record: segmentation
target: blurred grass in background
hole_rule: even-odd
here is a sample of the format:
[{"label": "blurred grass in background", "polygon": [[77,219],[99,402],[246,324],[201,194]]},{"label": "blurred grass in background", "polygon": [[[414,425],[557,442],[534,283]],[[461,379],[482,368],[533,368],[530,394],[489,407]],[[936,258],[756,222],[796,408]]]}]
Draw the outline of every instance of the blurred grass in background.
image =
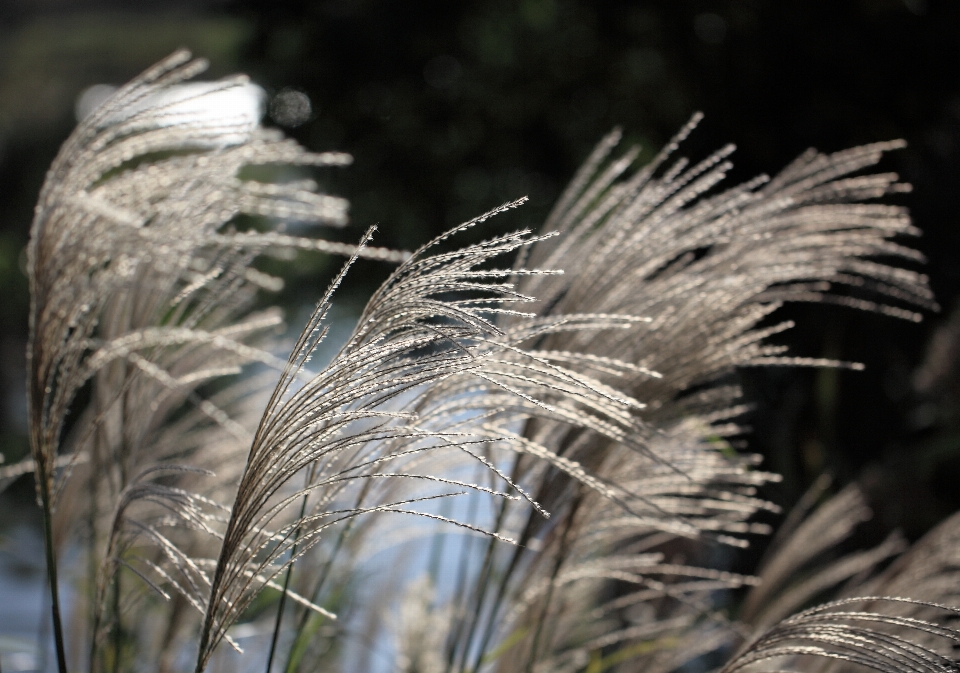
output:
[{"label": "blurred grass in background", "polygon": [[[28,296],[22,258],[32,210],[45,170],[74,124],[77,96],[94,83],[120,84],[182,44],[211,60],[213,76],[246,71],[271,95],[273,120],[311,150],[347,150],[357,158],[352,168],[315,176],[329,189],[350,199],[353,224],[336,236],[354,241],[369,224],[380,224],[376,244],[410,249],[457,222],[516,196],[530,194],[531,204],[472,233],[476,238],[542,221],[560,190],[595,142],[617,123],[652,155],[696,109],[708,115],[686,150],[693,157],[733,140],[737,145],[735,180],[778,170],[809,146],[832,152],[859,143],[905,137],[911,146],[886,162],[917,190],[903,198],[925,235],[918,245],[930,259],[926,269],[945,312],[918,326],[826,306],[790,306],[776,315],[800,323],[780,339],[799,355],[863,361],[867,372],[774,369],[743,372],[741,381],[754,405],[747,444],[786,478],[771,498],[788,507],[824,469],[836,473],[839,484],[862,478],[875,501],[875,534],[900,526],[913,539],[960,505],[959,369],[949,347],[930,366],[938,373],[922,391],[913,382],[935,328],[945,323],[960,293],[960,85],[960,72],[947,66],[959,55],[960,5],[922,0],[675,0],[662,2],[549,0],[396,3],[383,0],[164,2],[0,0],[0,451],[10,463],[26,453],[23,364]],[[316,299],[339,261],[303,254],[288,274],[284,301],[291,311]],[[341,297],[357,303],[389,272],[384,266],[362,262]],[[25,478],[0,503],[0,525],[30,510],[33,485]]]}]

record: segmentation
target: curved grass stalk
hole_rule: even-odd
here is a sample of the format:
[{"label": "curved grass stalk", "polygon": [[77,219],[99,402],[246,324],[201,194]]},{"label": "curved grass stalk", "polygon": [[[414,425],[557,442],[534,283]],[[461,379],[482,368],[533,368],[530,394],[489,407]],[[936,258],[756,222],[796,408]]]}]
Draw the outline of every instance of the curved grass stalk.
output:
[{"label": "curved grass stalk", "polygon": [[[311,153],[259,124],[264,93],[241,76],[215,82],[185,83],[207,67],[180,50],[124,86],[81,123],[59,151],[41,191],[27,251],[31,298],[28,358],[28,403],[32,464],[14,467],[35,472],[43,515],[59,666],[65,666],[59,611],[53,528],[69,529],[76,520],[90,522],[88,553],[95,567],[109,545],[110,514],[130,481],[144,467],[193,453],[197,463],[217,460],[206,446],[247,443],[250,430],[234,418],[239,397],[250,394],[244,381],[236,383],[237,394],[219,393],[227,408],[198,392],[210,381],[234,376],[245,365],[258,362],[283,368],[256,344],[280,322],[276,312],[249,315],[257,291],[277,289],[280,281],[250,267],[257,257],[288,248],[344,253],[354,248],[304,237],[234,231],[234,221],[240,215],[336,226],[347,223],[345,200],[317,193],[318,186],[308,179],[275,184],[246,177],[244,167],[254,165],[344,166],[351,162],[349,154]],[[361,253],[378,259],[403,259],[403,254],[374,249]],[[82,390],[91,390],[87,409],[75,408]],[[57,507],[62,499],[90,505]],[[232,489],[229,467],[221,484]],[[229,462],[230,452],[220,451],[219,460]]]}]

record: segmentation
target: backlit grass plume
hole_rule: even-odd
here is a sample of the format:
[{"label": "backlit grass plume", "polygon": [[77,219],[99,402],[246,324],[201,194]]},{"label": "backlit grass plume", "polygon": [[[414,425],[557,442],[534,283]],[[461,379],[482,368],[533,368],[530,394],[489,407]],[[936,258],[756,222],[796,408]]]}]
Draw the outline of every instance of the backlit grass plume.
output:
[{"label": "backlit grass plume", "polygon": [[[901,143],[883,143],[826,156],[810,151],[772,180],[764,176],[717,194],[715,187],[729,169],[730,146],[691,167],[685,158],[666,163],[698,120],[697,116],[649,165],[635,169],[636,147],[617,159],[608,157],[621,136],[615,131],[601,143],[563,195],[543,229],[560,235],[537,243],[524,263],[564,268],[565,275],[521,278],[517,288],[538,298],[533,307],[543,318],[586,310],[646,317],[648,321],[615,331],[589,330],[551,335],[538,341],[537,352],[580,370],[586,369],[640,401],[645,438],[641,452],[586,430],[537,421],[526,424],[525,437],[579,470],[520,459],[511,474],[531,474],[533,482],[517,479],[553,516],[547,524],[531,511],[522,527],[522,542],[536,541],[534,549],[499,550],[492,541],[482,576],[471,596],[468,613],[484,615],[457,632],[449,657],[454,671],[474,670],[489,654],[511,645],[498,670],[573,670],[623,661],[646,670],[670,670],[713,649],[742,630],[717,611],[710,592],[757,581],[681,564],[663,564],[668,554],[702,557],[705,546],[677,539],[699,537],[739,545],[739,536],[764,530],[748,520],[756,510],[771,507],[756,497],[755,487],[776,476],[754,471],[743,459],[732,459],[724,437],[743,432],[732,420],[742,412],[737,387],[715,383],[738,366],[775,365],[851,366],[843,363],[792,357],[764,340],[791,325],[757,326],[786,300],[829,301],[917,320],[911,306],[935,307],[923,275],[872,261],[871,257],[919,259],[918,253],[888,239],[915,232],[903,208],[861,201],[907,190],[893,174],[852,176]],[[663,618],[657,625],[644,605],[654,605]],[[592,483],[608,484],[609,494],[587,487]],[[590,664],[591,653],[605,655]]]},{"label": "backlit grass plume", "polygon": [[[831,302],[913,320],[935,304],[924,276],[898,265],[920,261],[919,253],[893,239],[917,233],[903,208],[870,201],[907,190],[893,174],[862,173],[901,142],[882,143],[825,155],[810,150],[778,175],[722,190],[730,146],[693,165],[673,157],[697,117],[647,166],[635,166],[638,149],[613,158],[619,131],[603,140],[567,189],[540,233],[519,230],[457,249],[455,235],[523,202],[514,201],[461,225],[410,255],[370,247],[371,231],[355,247],[271,230],[274,220],[345,225],[346,201],[320,193],[311,180],[271,181],[271,166],[345,166],[348,155],[310,152],[259,125],[260,93],[242,78],[186,84],[204,65],[179,52],[125,86],[80,124],[54,162],[40,197],[28,252],[31,293],[28,385],[32,464],[42,507],[59,671],[213,669],[224,640],[240,652],[237,624],[250,625],[262,636],[239,660],[272,670],[526,671],[673,671],[729,659],[724,670],[814,670],[840,661],[878,670],[955,671],[950,555],[958,552],[952,523],[881,573],[881,564],[904,549],[901,539],[817,569],[801,581],[791,575],[815,565],[813,555],[844,540],[866,511],[857,491],[845,491],[804,520],[802,507],[755,576],[727,572],[734,553],[768,528],[753,517],[760,510],[776,511],[758,489],[776,478],[733,447],[744,405],[731,377],[739,366],[858,366],[790,355],[766,339],[791,325],[769,320],[785,301]],[[281,320],[276,310],[251,311],[256,294],[280,285],[253,265],[260,256],[291,248],[348,254],[350,259],[322,297],[287,360],[277,357],[268,337]],[[402,263],[371,298],[345,345],[317,372],[309,364],[328,332],[332,295],[358,256]],[[67,655],[58,598],[56,550],[75,530],[82,530],[87,585],[71,622],[84,650]],[[828,593],[839,600],[811,608]]]},{"label": "backlit grass plume", "polygon": [[[272,579],[333,529],[360,514],[412,514],[445,521],[448,517],[416,509],[419,502],[464,494],[453,489],[526,502],[545,515],[497,466],[492,452],[526,448],[507,428],[497,429],[494,422],[545,416],[578,427],[595,427],[613,437],[623,438],[636,431],[632,410],[641,406],[587,376],[553,364],[519,346],[534,335],[590,328],[622,328],[632,321],[615,316],[584,314],[546,322],[531,315],[523,329],[502,330],[491,320],[500,314],[521,315],[503,305],[531,300],[496,280],[519,272],[484,268],[484,263],[536,241],[524,231],[451,252],[424,256],[438,241],[417,252],[394,273],[369,302],[355,332],[329,366],[296,390],[293,385],[322,334],[321,322],[329,306],[329,292],[308,325],[268,405],[255,438],[214,573],[202,636],[199,670],[203,669],[213,647],[267,579]],[[437,453],[451,454],[492,473],[500,489],[463,481],[429,470]],[[306,472],[304,486],[289,492],[282,487],[301,472]],[[302,513],[277,531],[285,509],[298,507]],[[456,522],[470,529],[480,529],[472,522]]]},{"label": "backlit grass plume", "polygon": [[[284,247],[342,251],[344,246],[306,238],[238,230],[231,223],[244,214],[339,226],[346,222],[346,201],[318,193],[310,181],[276,184],[243,178],[244,167],[283,164],[334,166],[350,163],[347,154],[312,154],[259,125],[262,94],[242,77],[211,83],[182,84],[207,66],[180,51],[123,87],[84,120],[63,147],[49,171],[36,210],[27,256],[31,293],[28,387],[30,438],[39,495],[44,511],[51,584],[55,584],[53,515],[72,468],[81,498],[59,513],[59,527],[69,528],[80,515],[87,514],[92,559],[100,558],[106,545],[104,525],[122,492],[141,469],[217,441],[211,436],[197,441],[201,426],[213,424],[246,446],[249,436],[239,420],[195,392],[205,381],[236,373],[246,362],[283,363],[250,343],[278,324],[276,313],[249,314],[251,302],[258,288],[276,289],[278,281],[250,266],[257,255]],[[179,437],[163,439],[167,419],[186,403],[204,417],[179,420]],[[88,386],[90,403],[81,408],[75,403],[78,393]],[[63,661],[59,618],[55,617],[59,658]],[[390,252],[371,250],[370,255],[390,258]]]}]

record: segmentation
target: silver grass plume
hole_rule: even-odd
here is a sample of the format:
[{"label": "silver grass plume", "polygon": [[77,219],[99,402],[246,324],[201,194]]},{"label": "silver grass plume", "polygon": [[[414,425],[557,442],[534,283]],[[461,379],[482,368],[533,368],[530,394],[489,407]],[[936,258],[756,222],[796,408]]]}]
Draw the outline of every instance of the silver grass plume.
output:
[{"label": "silver grass plume", "polygon": [[810,604],[818,597],[844,584],[858,583],[873,573],[879,565],[905,551],[908,546],[900,533],[895,532],[874,549],[851,553],[824,564],[821,558],[851,536],[857,526],[873,516],[857,484],[850,485],[829,499],[804,519],[814,502],[823,497],[832,480],[825,475],[818,479],[779,528],[756,571],[758,585],[749,592],[740,611],[739,619],[756,632],[762,631]]},{"label": "silver grass plume", "polygon": [[[525,436],[575,469],[518,461],[510,475],[554,516],[547,523],[530,513],[520,542],[535,541],[534,550],[505,550],[497,562],[496,542],[491,542],[488,557],[465,614],[485,614],[456,633],[447,657],[452,670],[474,670],[496,652],[498,670],[576,670],[586,665],[591,650],[616,653],[603,666],[623,661],[652,670],[670,670],[744,631],[715,612],[709,592],[721,586],[735,587],[753,580],[677,565],[663,572],[664,552],[695,554],[702,545],[677,542],[677,521],[711,539],[738,544],[730,535],[764,531],[747,520],[758,509],[771,507],[755,497],[755,487],[774,476],[753,471],[744,459],[733,459],[724,437],[742,432],[732,420],[743,411],[737,387],[715,384],[736,367],[764,365],[858,366],[788,355],[765,339],[791,325],[757,326],[785,301],[831,302],[913,320],[920,319],[911,307],[936,307],[924,275],[871,259],[875,257],[921,261],[919,253],[889,239],[916,234],[903,207],[862,202],[909,189],[892,174],[855,175],[902,142],[879,143],[826,156],[809,150],[772,180],[764,176],[719,193],[714,189],[729,169],[730,145],[692,167],[685,158],[666,164],[699,119],[699,115],[647,166],[634,170],[637,148],[611,160],[619,130],[604,139],[560,199],[543,230],[561,235],[538,243],[520,264],[566,269],[563,276],[519,278],[518,289],[537,298],[534,309],[542,318],[584,311],[647,317],[650,321],[617,331],[585,330],[540,338],[536,351],[581,372],[586,367],[602,382],[611,382],[643,403],[644,451],[630,451],[590,432],[536,421],[526,426]],[[677,617],[673,630],[650,622],[651,601],[662,614],[668,602]],[[575,470],[631,498],[601,498]],[[621,588],[610,600],[600,598],[618,583]],[[699,593],[694,578],[706,580]]]},{"label": "silver grass plume", "polygon": [[[906,670],[927,673],[946,673],[960,670],[960,666],[951,650],[960,645],[960,631],[929,621],[888,613],[887,607],[920,608],[926,613],[937,612],[955,619],[960,615],[960,610],[948,606],[905,598],[880,596],[846,599],[820,605],[787,618],[747,645],[720,673],[730,673],[741,670],[770,671],[823,670],[817,664],[843,662],[842,670],[847,670],[850,664],[885,673],[899,673]],[[934,640],[941,647],[930,647],[925,641]]]},{"label": "silver grass plume", "polygon": [[[723,192],[713,191],[728,169],[728,147],[691,168],[685,160],[665,165],[696,119],[648,166],[635,170],[636,149],[610,161],[619,133],[605,138],[561,199],[540,237],[522,231],[452,252],[435,252],[449,233],[416,252],[374,295],[349,342],[320,374],[306,367],[320,339],[336,279],[285,364],[256,344],[278,321],[276,314],[249,315],[253,292],[277,283],[250,267],[256,257],[286,247],[400,260],[400,255],[366,246],[347,246],[277,233],[238,232],[230,223],[239,213],[342,225],[346,206],[307,181],[272,185],[240,177],[242,166],[265,164],[341,165],[347,155],[309,153],[260,126],[252,114],[206,115],[200,102],[245,86],[242,79],[182,87],[205,66],[180,52],[130,83],[81,124],[53,164],[39,202],[28,254],[32,297],[28,372],[32,454],[42,503],[54,610],[57,596],[51,512],[85,479],[96,499],[88,513],[98,576],[90,668],[110,632],[120,654],[120,619],[142,595],[122,594],[117,569],[124,567],[173,604],[160,652],[174,650],[178,610],[202,613],[198,671],[246,608],[267,585],[312,613],[331,616],[318,598],[347,535],[368,544],[378,521],[403,515],[484,534],[478,567],[461,562],[452,601],[438,614],[422,608],[424,619],[452,615],[446,644],[414,627],[404,630],[432,653],[406,642],[404,660],[449,670],[602,670],[626,667],[665,672],[746,636],[748,642],[726,670],[821,660],[850,662],[881,670],[956,670],[942,646],[957,634],[937,621],[956,612],[933,597],[849,599],[797,614],[758,637],[717,610],[716,591],[757,581],[710,569],[702,557],[708,540],[743,546],[745,534],[764,532],[749,517],[769,505],[757,497],[756,487],[772,478],[735,453],[725,438],[738,434],[739,391],[716,382],[738,366],[844,363],[789,357],[764,339],[789,325],[758,327],[784,300],[829,301],[915,320],[914,307],[934,307],[924,276],[870,258],[920,260],[916,252],[889,239],[915,232],[902,208],[861,202],[906,189],[890,174],[851,177],[899,143],[883,143],[826,156],[810,151],[771,181],[763,177]],[[261,418],[252,385],[242,381],[207,399],[199,386],[256,361],[283,371]],[[310,557],[325,559],[312,591],[297,593],[277,580]],[[492,518],[449,516],[433,505],[463,498],[490,498]],[[65,431],[78,392],[89,384],[92,402]],[[493,257],[522,251],[513,270],[489,269]],[[868,595],[908,594],[910,587],[890,574],[889,585]],[[900,570],[937,574],[919,553]],[[60,669],[65,670],[59,619],[55,614]],[[210,484],[205,476],[226,467],[228,476]]]},{"label": "silver grass plume", "polygon": [[[512,427],[532,417],[592,430],[609,439],[626,442],[640,431],[634,412],[642,406],[592,377],[555,364],[520,345],[534,338],[582,329],[623,329],[635,322],[631,317],[588,313],[543,319],[506,307],[510,303],[534,301],[501,280],[510,276],[543,275],[550,270],[485,269],[486,262],[540,240],[522,231],[450,252],[425,255],[453,234],[521,202],[513,202],[466,223],[417,250],[371,298],[352,337],[329,365],[299,388],[294,385],[324,333],[322,325],[337,278],[310,320],[268,405],[254,440],[213,576],[196,573],[196,584],[209,584],[197,670],[204,669],[216,645],[262,587],[292,565],[312,547],[361,514],[407,514],[440,521],[509,541],[503,534],[417,507],[430,501],[473,493],[501,500],[524,501],[542,516],[549,516],[497,466],[500,453],[538,454]],[[454,478],[436,469],[438,455],[465,461],[493,479],[490,486]],[[503,330],[492,319],[509,314],[518,322]],[[283,488],[300,474],[304,477],[303,487]],[[301,514],[288,517],[299,506]]]},{"label": "silver grass plume", "polygon": [[[960,562],[960,515],[955,514],[928,533],[916,543],[900,558],[881,574],[845,592],[847,596],[858,595],[910,596],[918,600],[933,603],[943,603],[955,608],[960,608]],[[931,616],[943,617],[943,613],[935,610],[926,610],[918,603],[908,611],[911,617],[926,619]]]},{"label": "silver grass plume", "polygon": [[[103,551],[114,546],[103,537],[115,525],[95,523],[116,511],[136,474],[214,442],[212,434],[225,434],[244,446],[251,431],[216,403],[199,395],[196,389],[211,380],[235,374],[245,364],[258,362],[279,368],[284,364],[253,343],[279,325],[277,312],[249,313],[257,289],[277,289],[279,281],[251,267],[257,256],[291,248],[350,253],[355,247],[285,234],[236,231],[233,221],[240,214],[341,227],[346,221],[346,201],[319,193],[311,180],[272,184],[242,177],[244,167],[273,165],[340,166],[350,163],[349,154],[308,152],[277,132],[259,127],[259,91],[240,76],[215,82],[182,84],[207,68],[183,50],[161,62],[119,90],[79,124],[51,166],[38,201],[28,249],[28,270],[31,292],[27,383],[32,464],[45,517],[50,519],[67,484],[90,500],[92,568]],[[164,440],[167,419],[185,405],[197,410],[181,420],[177,438]],[[67,530],[86,507],[59,509],[57,526]],[[73,409],[79,391],[89,384],[91,402],[84,410]],[[52,522],[45,525],[49,568],[54,569]],[[398,260],[400,254],[369,248],[365,256]],[[188,441],[187,427],[208,437]],[[75,468],[85,479],[66,480]],[[83,411],[68,427],[68,413]],[[64,666],[58,631],[58,657]]]},{"label": "silver grass plume", "polygon": [[[231,326],[232,334],[204,334],[196,328],[209,314],[228,311],[216,301],[230,298],[223,285],[237,290],[258,282],[271,285],[275,282],[241,266],[243,258],[266,248],[271,235],[225,233],[220,229],[239,213],[279,215],[332,224],[345,222],[345,201],[312,193],[307,185],[267,185],[240,179],[237,174],[244,165],[278,163],[341,165],[350,161],[348,155],[314,155],[258,126],[258,114],[249,110],[203,112],[204,100],[246,86],[243,77],[179,91],[173,86],[201,72],[207,65],[180,51],[124,87],[81,123],[51,166],[37,206],[27,256],[32,295],[29,373],[31,427],[37,471],[48,480],[60,441],[66,411],[79,388],[104,367],[119,360],[136,362],[138,353],[161,347],[205,340],[246,360],[255,356],[231,339],[245,328]],[[163,379],[162,374],[141,366],[147,375]]]},{"label": "silver grass plume", "polygon": [[[724,670],[777,670],[830,672],[848,670],[851,663],[876,671],[960,671],[956,656],[960,633],[954,626],[960,614],[960,594],[957,589],[956,559],[960,550],[960,517],[955,515],[937,526],[879,574],[880,564],[903,551],[906,545],[896,532],[876,548],[847,554],[816,567],[819,557],[849,536],[855,527],[871,515],[857,485],[848,486],[809,513],[815,501],[822,498],[831,480],[822,476],[794,508],[776,536],[757,571],[759,583],[748,595],[740,615],[747,638]],[[815,599],[829,592],[837,600],[815,606]]]}]

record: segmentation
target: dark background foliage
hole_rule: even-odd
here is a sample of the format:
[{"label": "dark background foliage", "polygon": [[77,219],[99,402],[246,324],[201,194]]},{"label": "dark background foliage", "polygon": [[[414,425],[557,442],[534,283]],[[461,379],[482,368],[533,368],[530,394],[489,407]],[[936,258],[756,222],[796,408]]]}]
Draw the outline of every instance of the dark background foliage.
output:
[{"label": "dark background foliage", "polygon": [[[378,244],[408,248],[499,203],[528,193],[532,203],[472,234],[478,237],[542,221],[555,197],[597,140],[616,124],[650,156],[698,109],[708,117],[683,151],[696,159],[731,140],[738,145],[732,182],[778,170],[810,145],[831,152],[856,144],[902,137],[910,144],[882,165],[916,186],[902,198],[925,235],[914,243],[927,255],[930,281],[944,310],[919,325],[827,306],[787,306],[775,317],[796,319],[800,325],[780,338],[799,355],[864,361],[866,372],[789,369],[750,370],[740,376],[754,408],[747,447],[766,456],[766,465],[786,478],[769,496],[787,506],[825,469],[843,483],[860,478],[873,495],[877,531],[900,527],[913,539],[960,505],[960,419],[954,353],[948,347],[930,364],[934,382],[920,391],[914,381],[934,330],[946,323],[960,291],[960,234],[955,223],[960,190],[960,72],[954,65],[960,52],[960,5],[944,0],[665,0],[661,2],[564,0],[395,2],[388,0],[167,2],[0,0],[0,395],[0,450],[10,462],[26,452],[23,371],[28,296],[22,260],[32,209],[46,168],[74,124],[74,101],[92,83],[121,83],[181,44],[212,60],[212,75],[246,71],[272,95],[272,119],[311,150],[344,149],[357,158],[352,168],[317,176],[352,202],[352,225],[334,236],[355,241],[364,227],[379,222]],[[284,300],[290,307],[317,298],[337,261],[304,255],[290,274]],[[387,272],[379,265],[361,264],[348,291],[359,301]],[[28,500],[32,487],[25,479],[0,508],[2,519]],[[303,101],[289,92],[305,93],[313,105],[303,124],[285,101]]]}]

